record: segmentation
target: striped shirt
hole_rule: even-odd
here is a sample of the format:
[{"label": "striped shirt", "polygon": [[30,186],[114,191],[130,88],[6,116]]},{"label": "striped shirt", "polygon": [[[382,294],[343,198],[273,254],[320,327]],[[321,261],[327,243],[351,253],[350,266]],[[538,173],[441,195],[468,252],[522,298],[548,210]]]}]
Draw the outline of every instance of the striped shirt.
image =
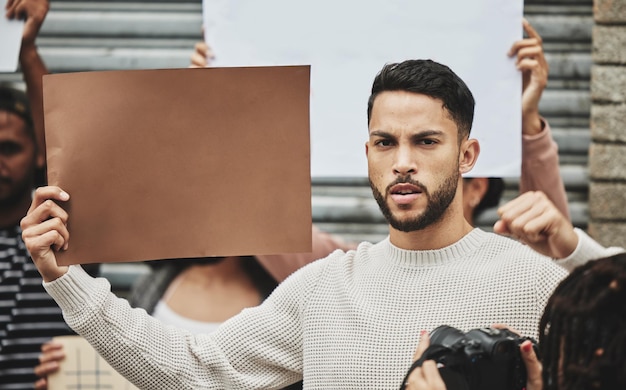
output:
[{"label": "striped shirt", "polygon": [[21,230],[19,226],[14,226],[0,231],[0,389],[32,389],[37,378],[33,370],[38,363],[42,343],[57,335],[73,334],[64,321],[60,309],[42,287],[42,280],[27,251],[21,237]]}]

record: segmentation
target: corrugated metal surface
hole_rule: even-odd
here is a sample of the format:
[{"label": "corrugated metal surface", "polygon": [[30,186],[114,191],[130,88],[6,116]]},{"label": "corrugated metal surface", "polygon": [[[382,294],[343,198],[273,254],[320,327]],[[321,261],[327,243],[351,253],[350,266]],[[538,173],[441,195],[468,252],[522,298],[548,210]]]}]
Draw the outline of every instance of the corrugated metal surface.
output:
[{"label": "corrugated metal surface", "polygon": [[[194,42],[201,40],[201,2],[195,1],[51,1],[51,10],[41,32],[38,42],[42,56],[53,73],[93,70],[187,67]],[[550,80],[540,106],[542,113],[550,122],[559,145],[563,176],[566,184],[572,217],[575,225],[585,228],[587,224],[587,150],[589,143],[589,113],[590,107],[589,86],[591,59],[592,0],[550,1],[535,1],[526,1],[525,14],[543,37],[550,68]],[[313,184],[313,206],[314,220],[322,228],[350,239],[376,241],[386,235],[387,227],[372,197],[367,180],[315,180]],[[495,211],[491,210],[478,220],[479,226],[489,229],[495,220]],[[517,192],[517,182],[507,179],[505,200],[513,197]],[[21,85],[21,74],[0,74],[0,79]]]}]

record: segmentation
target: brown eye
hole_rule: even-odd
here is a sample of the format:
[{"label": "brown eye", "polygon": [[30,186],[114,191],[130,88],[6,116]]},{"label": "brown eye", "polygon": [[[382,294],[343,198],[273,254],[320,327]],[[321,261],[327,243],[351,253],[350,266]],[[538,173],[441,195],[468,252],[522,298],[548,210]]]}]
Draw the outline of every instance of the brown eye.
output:
[{"label": "brown eye", "polygon": [[4,143],[0,143],[0,155],[11,156],[21,152],[22,148],[19,144],[12,142],[2,142]]},{"label": "brown eye", "polygon": [[392,141],[387,139],[382,139],[375,142],[376,145],[379,146],[387,147],[392,145]]}]

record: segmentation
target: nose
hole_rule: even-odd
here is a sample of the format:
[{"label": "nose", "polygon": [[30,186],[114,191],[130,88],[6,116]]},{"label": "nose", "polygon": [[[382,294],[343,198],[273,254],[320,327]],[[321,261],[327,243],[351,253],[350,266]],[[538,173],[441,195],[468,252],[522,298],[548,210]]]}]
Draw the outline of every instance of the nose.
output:
[{"label": "nose", "polygon": [[393,170],[394,174],[403,175],[412,174],[417,172],[417,168],[414,156],[411,152],[410,147],[399,147],[396,152],[395,159],[393,166]]}]

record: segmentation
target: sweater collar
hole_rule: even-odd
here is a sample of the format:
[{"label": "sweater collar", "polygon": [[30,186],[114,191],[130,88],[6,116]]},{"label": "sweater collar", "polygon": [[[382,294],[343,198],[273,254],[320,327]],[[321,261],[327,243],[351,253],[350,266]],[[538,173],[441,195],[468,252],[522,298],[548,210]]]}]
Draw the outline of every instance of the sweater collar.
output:
[{"label": "sweater collar", "polygon": [[419,266],[435,266],[449,263],[461,258],[466,258],[479,248],[484,241],[490,234],[478,228],[475,228],[457,242],[444,248],[433,250],[407,250],[394,246],[390,241],[388,237],[379,244],[384,252],[385,261],[402,266],[412,267]]}]

